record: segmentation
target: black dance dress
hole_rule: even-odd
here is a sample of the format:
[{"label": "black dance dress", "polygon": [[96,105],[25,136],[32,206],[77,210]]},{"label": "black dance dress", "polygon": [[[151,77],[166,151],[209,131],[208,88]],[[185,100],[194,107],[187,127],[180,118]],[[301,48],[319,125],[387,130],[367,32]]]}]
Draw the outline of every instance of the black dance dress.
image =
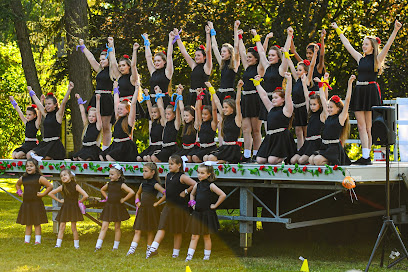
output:
[{"label": "black dance dress", "polygon": [[[267,93],[268,97],[272,102],[272,95],[276,88],[282,88],[282,85],[284,77],[281,76],[279,72],[279,68],[281,64],[280,62],[274,64],[270,64],[268,68],[267,68],[263,77],[264,81],[262,83],[263,88]],[[262,101],[261,100],[260,105],[259,119],[265,121],[267,120],[267,117],[268,113]]]},{"label": "black dance dress", "polygon": [[64,202],[61,207],[59,212],[58,213],[56,218],[55,221],[60,222],[73,222],[82,221],[84,220],[78,204],[78,198],[79,194],[77,190],[76,189],[76,185],[77,185],[74,181],[70,181],[66,186],[68,193],[66,193],[63,189],[62,193],[64,197]]},{"label": "black dance dress", "polygon": [[330,165],[350,165],[351,162],[344,150],[339,140],[343,127],[339,122],[339,114],[335,114],[337,115],[332,115],[327,118],[324,125],[322,133],[322,144],[319,151],[314,154],[320,154],[328,160]]},{"label": "black dance dress", "polygon": [[[124,101],[122,100],[127,99],[131,102],[135,91],[135,87],[131,82],[131,74],[122,74],[118,80],[119,93],[120,101]],[[138,101],[136,103],[136,119],[141,118],[145,118],[146,114],[144,110]],[[114,112],[113,114],[113,120],[114,118]]]},{"label": "black dance dress", "polygon": [[166,204],[161,214],[158,229],[161,230],[165,230],[174,233],[181,233],[185,232],[186,223],[189,215],[188,212],[188,202],[189,196],[182,198],[179,194],[189,187],[189,186],[180,182],[180,177],[184,174],[179,172],[177,173],[171,173],[167,174],[166,179]]},{"label": "black dance dress", "polygon": [[88,105],[89,106],[96,107],[96,94],[101,94],[100,105],[101,116],[111,116],[114,111],[114,102],[112,94],[113,86],[113,82],[110,77],[109,70],[109,65],[99,72],[96,77],[96,86],[95,91]]},{"label": "black dance dress", "polygon": [[39,182],[41,175],[37,174],[30,174],[22,177],[22,182],[24,189],[23,199],[23,203],[21,204],[16,223],[23,225],[32,225],[36,226],[41,224],[48,223],[48,221],[45,209],[44,204],[41,198],[37,196],[37,193],[40,192],[41,185]]},{"label": "black dance dress", "polygon": [[37,118],[34,118],[33,120],[26,122],[25,127],[25,142],[18,148],[17,148],[12,152],[18,152],[22,151],[22,152],[26,153],[31,150],[33,150],[36,146],[37,148],[38,141],[36,137],[38,129],[37,128],[35,123],[36,123]]},{"label": "black dance dress", "polygon": [[189,124],[187,124],[184,126],[182,138],[182,147],[179,151],[174,154],[176,154],[180,156],[184,156],[189,155],[189,153],[193,151],[198,149],[198,147],[196,144],[197,136],[197,132],[195,128],[193,127],[192,130],[193,131],[191,134],[187,134],[187,132],[188,126],[194,126],[194,121],[193,121]]},{"label": "black dance dress", "polygon": [[222,146],[210,153],[216,157],[217,157],[217,160],[222,160],[226,161],[230,163],[236,163],[240,162],[242,157],[241,150],[241,146],[239,142],[237,142],[239,137],[241,133],[241,129],[236,125],[235,120],[235,115],[233,114],[225,116],[224,126],[222,130],[224,134],[223,139],[224,141]]},{"label": "black dance dress", "polygon": [[303,145],[300,149],[297,154],[301,155],[299,156],[305,155],[309,156],[313,155],[316,151],[318,151],[320,147],[322,142],[321,139],[321,134],[324,124],[325,123],[321,122],[320,117],[322,111],[321,109],[316,112],[312,112],[308,122],[307,131],[307,135]]},{"label": "black dance dress", "polygon": [[215,210],[210,208],[211,202],[211,197],[214,193],[211,191],[210,187],[211,183],[207,180],[202,181],[197,183],[196,193],[195,198],[196,203],[195,205],[195,209],[190,216],[188,222],[186,229],[186,232],[195,235],[205,235],[209,234],[216,233],[220,227],[217,214]]},{"label": "black dance dress", "polygon": [[[190,91],[189,89],[190,95],[188,101],[188,105],[190,105],[194,106],[196,102],[197,94],[195,90],[199,88],[207,89],[205,84],[209,79],[209,75],[206,74],[204,70],[205,63],[200,63],[195,66],[190,75]],[[204,90],[204,97],[203,102],[202,100],[203,105],[211,105],[210,95],[208,91],[209,90]]]},{"label": "black dance dress", "polygon": [[371,106],[378,106],[382,104],[380,88],[376,81],[378,73],[374,71],[374,55],[370,54],[360,59],[358,66],[358,71],[357,82],[354,90],[351,97],[350,108],[353,111],[371,111]]},{"label": "black dance dress", "polygon": [[148,179],[146,182],[142,183],[141,205],[138,210],[133,227],[133,229],[137,230],[146,231],[156,231],[159,223],[160,218],[160,214],[158,208],[152,205],[157,201],[156,197],[158,192],[154,187],[157,181],[153,179]]},{"label": "black dance dress", "polygon": [[[102,157],[106,160],[106,155],[110,155],[114,160],[119,161],[136,161],[138,154],[138,150],[136,145],[130,137],[132,128],[127,121],[128,115],[121,117],[117,120],[114,126],[113,136],[114,138],[112,144],[105,150],[100,153]],[[129,135],[124,131],[122,127],[122,122],[124,119],[128,127]]]},{"label": "black dance dress", "polygon": [[163,131],[163,144],[161,150],[157,150],[153,155],[154,155],[162,162],[167,162],[170,156],[177,152],[179,149],[177,145],[177,137],[178,131],[175,127],[175,119],[174,119],[170,121],[167,121],[165,127]]},{"label": "black dance dress", "polygon": [[273,108],[268,112],[267,123],[267,134],[262,143],[259,149],[257,156],[263,158],[267,158],[271,156],[281,158],[285,158],[289,161],[296,152],[296,146],[293,138],[288,128],[290,122],[290,118],[286,117],[283,112],[283,106]]},{"label": "black dance dress", "polygon": [[100,133],[100,129],[99,131],[96,126],[96,121],[95,123],[91,123],[87,125],[86,131],[83,138],[82,147],[78,152],[72,155],[73,159],[79,157],[84,160],[98,161],[99,159],[99,155],[101,152],[101,150],[98,144],[97,140]]},{"label": "black dance dress", "polygon": [[257,69],[258,65],[252,65],[247,67],[243,74],[243,79],[244,83],[241,100],[241,107],[242,117],[244,118],[259,117],[260,101],[259,95],[253,83],[250,79],[255,77],[258,73]]},{"label": "black dance dress", "polygon": [[301,79],[299,78],[296,82],[293,87],[292,94],[292,96],[294,111],[293,127],[300,126],[307,126],[308,120],[308,116],[305,97],[303,89],[303,87]]},{"label": "black dance dress", "polygon": [[150,143],[149,147],[142,152],[139,156],[143,158],[145,156],[149,156],[153,155],[153,153],[161,149],[162,145],[163,129],[164,129],[160,122],[160,117],[159,119],[152,121],[151,125],[150,134]]},{"label": "black dance dress", "polygon": [[37,147],[32,150],[38,155],[44,157],[49,157],[55,160],[60,160],[64,159],[65,155],[65,149],[60,139],[61,131],[61,124],[57,122],[56,116],[57,110],[47,113],[43,124],[44,130],[44,137]]},{"label": "black dance dress", "polygon": [[155,86],[159,86],[161,90],[165,95],[166,96],[161,99],[163,99],[164,107],[166,108],[170,103],[170,97],[168,93],[169,89],[170,79],[168,79],[165,73],[166,68],[164,66],[163,68],[155,70],[152,74],[149,80],[150,90],[150,95],[153,99],[150,100],[152,104],[156,104],[155,99],[155,89],[154,91]]},{"label": "black dance dress", "polygon": [[123,182],[117,181],[110,181],[108,184],[108,198],[100,217],[101,221],[114,222],[119,222],[124,221],[130,218],[130,217],[124,203],[120,203],[121,198],[123,198],[124,194],[121,188]]},{"label": "black dance dress", "polygon": [[199,144],[199,148],[193,150],[187,155],[191,156],[196,155],[202,162],[204,156],[209,154],[213,151],[217,149],[217,146],[215,141],[214,140],[216,132],[212,128],[212,120],[208,120],[210,121],[202,122],[200,130],[198,133],[199,138],[198,140]]},{"label": "black dance dress", "polygon": [[218,97],[221,102],[222,103],[226,96],[230,96],[231,98],[235,100],[236,96],[234,89],[236,73],[233,69],[229,68],[230,63],[231,59],[225,61],[223,68],[221,70],[221,74],[220,87],[216,92],[216,93]]},{"label": "black dance dress", "polygon": [[[325,69],[322,70],[322,73],[319,73],[317,67],[318,63],[316,60],[316,64],[314,68],[313,75],[312,79],[316,78],[316,77],[320,79],[324,76],[325,72]],[[309,89],[308,87],[309,91],[315,91],[317,93],[319,92],[319,88],[317,83],[315,82],[314,82],[313,87],[312,85]]]}]

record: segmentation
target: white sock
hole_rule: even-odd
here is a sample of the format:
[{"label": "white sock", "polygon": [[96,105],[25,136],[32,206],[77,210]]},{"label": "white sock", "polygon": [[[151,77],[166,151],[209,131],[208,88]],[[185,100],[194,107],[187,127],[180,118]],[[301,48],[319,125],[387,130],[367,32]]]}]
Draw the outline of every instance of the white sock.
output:
[{"label": "white sock", "polygon": [[147,245],[147,247],[146,251],[149,251],[151,247],[150,245]]},{"label": "white sock", "polygon": [[25,240],[24,238],[25,242],[26,243],[30,243],[31,235],[25,235]]},{"label": "white sock", "polygon": [[35,243],[41,243],[41,235],[35,235]]},{"label": "white sock", "polygon": [[253,156],[256,156],[258,151],[259,150],[253,150]]},{"label": "white sock", "polygon": [[106,149],[110,147],[108,146],[103,145],[102,147],[102,151],[106,150]]},{"label": "white sock", "polygon": [[129,255],[134,253],[138,245],[138,243],[134,242],[132,242],[128,252],[127,254]]},{"label": "white sock", "polygon": [[114,244],[113,249],[118,249],[118,248],[120,241],[114,241]]},{"label": "white sock", "polygon": [[209,260],[211,254],[211,250],[204,250],[204,258],[202,259],[206,260]]},{"label": "white sock", "polygon": [[79,248],[79,240],[74,240],[74,246],[75,248]]},{"label": "white sock", "polygon": [[171,255],[175,256],[179,256],[180,249],[173,249],[173,254]]},{"label": "white sock", "polygon": [[151,252],[155,252],[158,248],[159,247],[159,243],[158,243],[154,241],[151,245],[150,250]]},{"label": "white sock", "polygon": [[56,247],[61,247],[62,241],[62,239],[57,239],[56,243]]},{"label": "white sock", "polygon": [[102,239],[98,239],[96,244],[96,248],[101,248],[102,246],[103,240]]},{"label": "white sock", "polygon": [[138,245],[138,243],[134,242],[132,242],[131,245],[131,247],[135,247],[135,249]]},{"label": "white sock", "polygon": [[362,157],[365,159],[369,158],[370,150],[371,149],[366,148],[362,148]]},{"label": "white sock", "polygon": [[191,259],[192,258],[195,252],[195,250],[190,248],[188,250],[188,255],[191,255]]},{"label": "white sock", "polygon": [[250,158],[251,156],[251,150],[245,149],[244,152],[244,157],[246,158]]}]

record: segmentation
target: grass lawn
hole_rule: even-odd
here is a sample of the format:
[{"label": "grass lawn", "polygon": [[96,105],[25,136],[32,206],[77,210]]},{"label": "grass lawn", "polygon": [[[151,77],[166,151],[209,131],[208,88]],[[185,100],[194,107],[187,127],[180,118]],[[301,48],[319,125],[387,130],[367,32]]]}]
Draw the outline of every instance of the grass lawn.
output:
[{"label": "grass lawn", "polygon": [[[24,227],[15,223],[20,203],[0,190],[0,271],[149,271],[185,271],[186,266],[185,259],[190,236],[185,235],[179,259],[171,259],[172,247],[172,236],[167,236],[159,249],[159,255],[149,260],[145,260],[146,241],[144,236],[134,256],[126,257],[126,253],[130,245],[133,235],[132,225],[134,220],[134,216],[123,224],[121,244],[118,251],[112,253],[113,239],[113,231],[108,232],[101,251],[93,252],[100,228],[88,219],[78,224],[78,228],[80,235],[80,249],[75,251],[69,224],[61,248],[54,248],[56,237],[52,229],[51,212],[48,216],[50,223],[42,225],[42,244],[38,246],[33,246],[34,234],[29,245],[24,244]],[[346,236],[340,228],[333,236],[339,237],[342,242],[337,243],[321,240],[311,242],[305,235],[300,239],[290,239],[290,234],[285,238],[279,237],[279,233],[266,233],[262,231],[255,232],[253,246],[248,253],[248,257],[243,257],[243,252],[239,245],[239,233],[235,231],[221,231],[218,237],[213,235],[213,249],[210,261],[203,261],[203,241],[200,242],[193,260],[188,264],[193,272],[198,271],[299,271],[302,263],[297,258],[302,256],[308,259],[310,271],[346,271],[350,269],[364,269],[376,238],[374,235],[369,241],[357,241]],[[0,179],[0,186],[15,193],[14,181]],[[408,261],[403,261],[390,271],[408,271]],[[386,271],[379,268],[379,256],[377,256],[369,271]],[[45,205],[51,205],[50,197],[44,197]],[[386,263],[388,259],[389,251],[386,251]],[[230,223],[227,229],[232,229]]]}]

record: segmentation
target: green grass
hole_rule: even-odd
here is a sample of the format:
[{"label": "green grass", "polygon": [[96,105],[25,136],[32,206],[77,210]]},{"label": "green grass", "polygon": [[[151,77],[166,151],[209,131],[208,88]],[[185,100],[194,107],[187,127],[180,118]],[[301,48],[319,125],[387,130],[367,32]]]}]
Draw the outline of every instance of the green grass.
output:
[{"label": "green grass", "polygon": [[[78,228],[80,235],[80,250],[74,250],[72,235],[68,225],[61,249],[54,249],[56,236],[53,232],[51,213],[48,216],[50,223],[42,225],[42,244],[38,246],[31,244],[27,245],[23,243],[25,227],[15,223],[20,203],[0,190],[0,271],[153,271],[185,271],[186,265],[184,261],[189,241],[189,236],[185,234],[179,259],[171,259],[172,247],[172,236],[167,236],[159,249],[159,256],[145,261],[146,240],[144,236],[134,256],[126,257],[126,253],[130,244],[133,234],[132,226],[134,217],[124,223],[122,229],[122,237],[118,252],[112,252],[113,240],[113,231],[108,232],[101,251],[94,253],[93,251],[100,228],[88,219],[78,224]],[[206,262],[202,261],[203,253],[203,242],[199,241],[199,245],[193,260],[188,264],[193,272],[198,271],[299,271],[302,263],[297,258],[302,255],[308,259],[310,271],[346,271],[350,269],[357,269],[364,270],[366,264],[376,237],[372,237],[372,242],[359,242],[348,238],[341,229],[331,235],[340,237],[342,242],[337,243],[327,242],[320,238],[318,242],[306,238],[297,240],[290,237],[282,238],[279,232],[268,233],[260,232],[255,233],[253,247],[248,250],[248,257],[243,257],[243,252],[239,245],[239,234],[232,223],[217,235],[213,237],[213,248],[211,260]],[[14,184],[4,179],[0,181],[0,186],[9,190],[15,192]],[[408,262],[404,261],[390,271],[408,271]],[[386,271],[378,266],[380,256],[377,256],[370,271]],[[51,199],[47,196],[44,200],[47,206],[51,204]],[[292,232],[286,231],[286,236],[291,236]],[[307,232],[305,228],[305,238]]]}]

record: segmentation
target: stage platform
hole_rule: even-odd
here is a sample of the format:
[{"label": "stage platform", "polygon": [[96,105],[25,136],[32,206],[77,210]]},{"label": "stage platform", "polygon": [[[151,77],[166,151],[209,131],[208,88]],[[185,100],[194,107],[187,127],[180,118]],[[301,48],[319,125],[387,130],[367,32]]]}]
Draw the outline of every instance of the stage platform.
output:
[{"label": "stage platform", "polygon": [[[246,249],[251,246],[255,222],[280,223],[285,225],[287,229],[291,229],[372,217],[380,217],[386,213],[380,205],[368,204],[372,206],[362,212],[342,214],[337,211],[333,211],[333,216],[327,216],[322,218],[313,216],[308,220],[303,219],[299,221],[295,219],[299,213],[304,214],[306,208],[312,208],[341,195],[345,205],[349,205],[351,201],[357,201],[354,195],[341,185],[346,175],[355,179],[357,195],[367,189],[375,187],[379,193],[383,193],[386,173],[385,168],[385,162],[374,162],[371,166],[314,166],[241,164],[222,164],[214,165],[217,176],[216,184],[222,188],[227,194],[227,201],[219,209],[239,209],[239,215],[219,215],[220,220],[235,220],[239,222],[241,238],[240,245]],[[108,173],[110,162],[59,161],[51,160],[40,163],[43,173],[55,186],[59,186],[59,173],[63,168],[71,169],[76,175],[76,179],[87,191],[91,191],[97,194],[100,187],[108,181]],[[408,162],[390,162],[390,180],[392,184],[398,185],[399,190],[394,196],[398,201],[399,205],[390,207],[396,223],[408,223],[406,207],[408,183],[406,177],[408,173]],[[25,172],[25,160],[16,160],[0,159],[0,178],[9,178],[17,180],[20,175]],[[142,173],[143,163],[129,162],[119,162],[125,168],[126,183],[137,186],[142,180]],[[194,178],[198,177],[196,170],[199,164],[186,163],[186,174]],[[160,175],[163,179],[168,172],[168,163],[158,163]],[[55,215],[61,205],[57,202],[53,201],[53,206],[46,208]],[[87,213],[99,213],[102,209],[87,209]],[[135,207],[132,202],[127,203],[131,214]],[[6,192],[11,196],[21,201],[15,193]],[[97,223],[97,218],[87,214],[90,219]],[[263,211],[261,216],[257,211],[257,207],[261,207]],[[299,194],[299,189],[306,193]],[[54,230],[58,228],[56,223]]]}]

